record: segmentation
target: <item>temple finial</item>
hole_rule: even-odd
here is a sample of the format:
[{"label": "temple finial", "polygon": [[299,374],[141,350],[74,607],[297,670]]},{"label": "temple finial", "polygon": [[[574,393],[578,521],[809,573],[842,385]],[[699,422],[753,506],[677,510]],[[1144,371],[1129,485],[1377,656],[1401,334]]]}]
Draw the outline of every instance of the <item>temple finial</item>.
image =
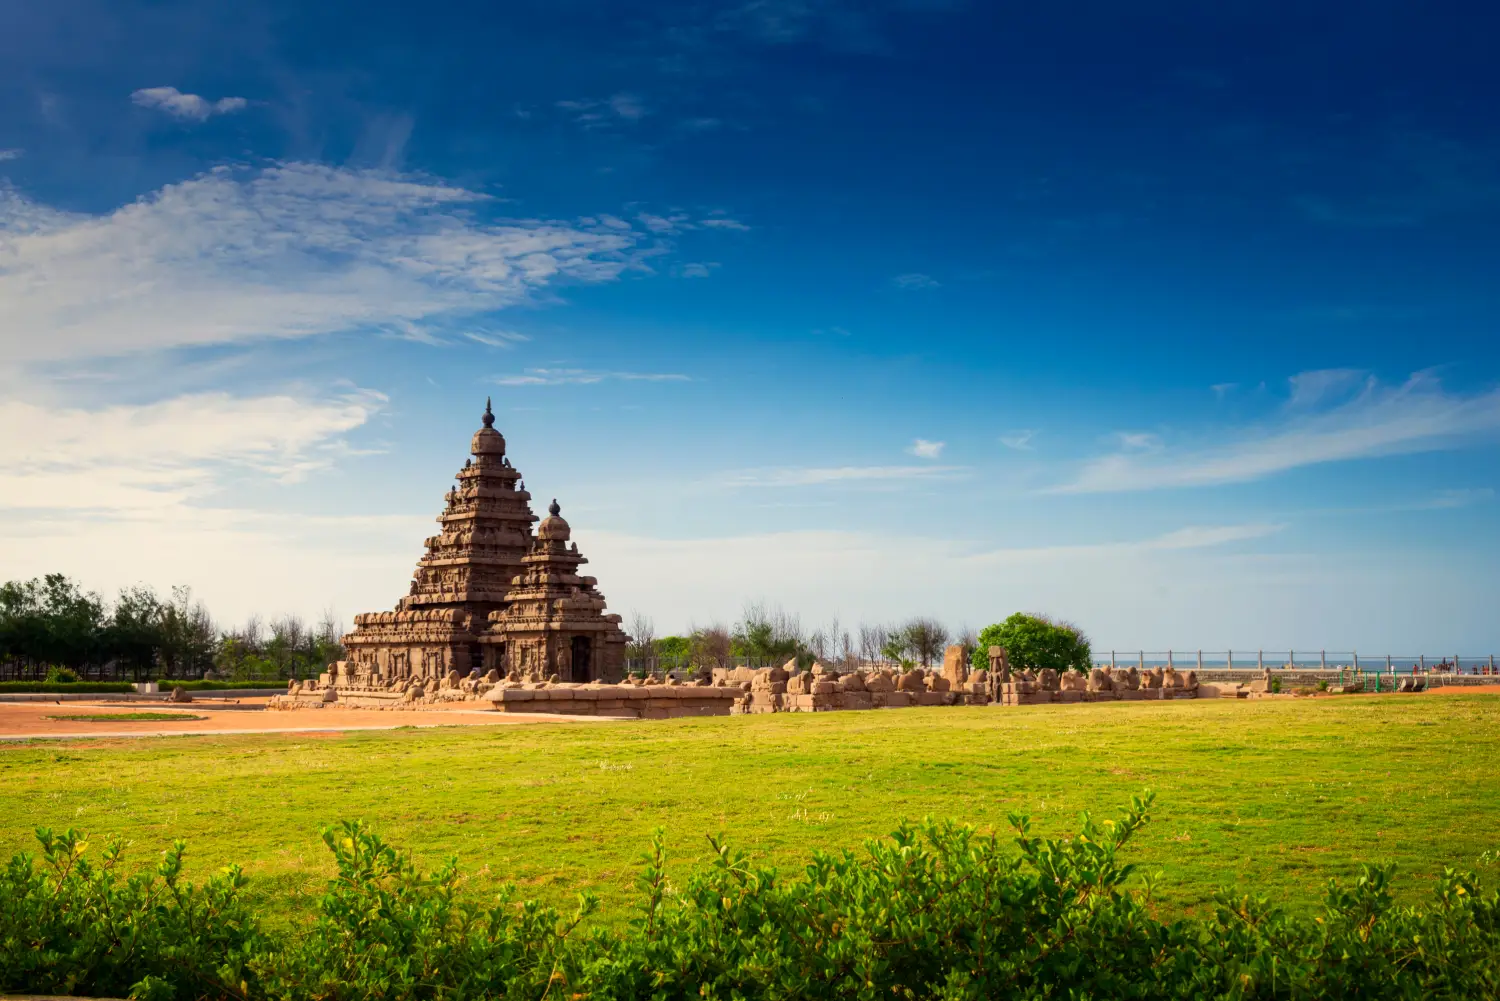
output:
[{"label": "temple finial", "polygon": [[491,399],[487,397],[485,410],[481,420],[485,428],[493,428],[494,422],[494,417],[491,404]]},{"label": "temple finial", "polygon": [[549,514],[553,516],[560,516],[560,506],[555,498],[554,498],[548,508]]}]

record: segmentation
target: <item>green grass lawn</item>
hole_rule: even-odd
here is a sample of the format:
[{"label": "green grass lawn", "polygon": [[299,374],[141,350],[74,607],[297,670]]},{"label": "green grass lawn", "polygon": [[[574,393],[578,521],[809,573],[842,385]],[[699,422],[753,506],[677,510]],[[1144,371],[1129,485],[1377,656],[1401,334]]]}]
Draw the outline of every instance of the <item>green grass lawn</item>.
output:
[{"label": "green grass lawn", "polygon": [[1157,791],[1154,819],[1129,856],[1147,871],[1163,873],[1159,894],[1169,906],[1195,908],[1228,883],[1290,903],[1314,903],[1329,876],[1349,877],[1363,861],[1398,861],[1405,893],[1425,893],[1427,877],[1447,865],[1472,867],[1482,850],[1500,848],[1500,695],[1423,695],[1286,701],[1139,703],[1001,709],[940,708],[603,724],[515,726],[354,733],[35,742],[0,746],[0,850],[29,848],[35,826],[84,828],[97,844],[112,834],[132,840],[134,861],[144,864],[175,837],[187,840],[192,872],[240,861],[272,912],[288,916],[312,905],[331,869],[318,829],[341,818],[362,818],[426,863],[457,854],[477,891],[514,880],[530,895],[565,905],[577,889],[592,888],[614,913],[631,893],[636,861],[653,826],[666,826],[679,873],[707,857],[705,834],[721,831],[762,861],[795,868],[815,848],[856,847],[904,819],[930,815],[1004,829],[1009,811],[1029,813],[1038,833],[1067,833],[1082,809],[1108,814],[1147,787]]}]

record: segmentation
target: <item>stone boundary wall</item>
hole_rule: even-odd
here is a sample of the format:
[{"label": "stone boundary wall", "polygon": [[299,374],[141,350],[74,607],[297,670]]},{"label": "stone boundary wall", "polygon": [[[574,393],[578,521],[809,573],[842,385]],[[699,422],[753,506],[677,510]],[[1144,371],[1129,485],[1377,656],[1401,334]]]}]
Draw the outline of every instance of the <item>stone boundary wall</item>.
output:
[{"label": "stone boundary wall", "polygon": [[664,719],[688,716],[727,716],[741,693],[737,690],[704,684],[545,684],[495,687],[483,697],[496,711],[512,713],[540,713],[649,719]]},{"label": "stone boundary wall", "polygon": [[906,672],[887,670],[837,673],[816,662],[806,671],[797,670],[793,661],[781,668],[717,668],[712,673],[714,685],[738,694],[731,711],[735,714],[756,714],[782,712],[811,712],[951,705],[983,705],[990,702],[986,672],[978,672],[974,678],[959,679],[919,668]]}]

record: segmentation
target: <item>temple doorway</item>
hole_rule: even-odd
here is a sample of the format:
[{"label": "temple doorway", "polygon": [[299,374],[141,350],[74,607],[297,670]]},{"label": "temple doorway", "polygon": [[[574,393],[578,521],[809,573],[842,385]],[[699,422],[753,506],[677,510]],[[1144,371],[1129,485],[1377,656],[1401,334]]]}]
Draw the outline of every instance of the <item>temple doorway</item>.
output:
[{"label": "temple doorway", "polygon": [[572,680],[578,682],[586,682],[592,680],[590,657],[591,651],[591,642],[589,636],[574,636],[571,641],[571,670]]},{"label": "temple doorway", "polygon": [[475,643],[469,645],[469,666],[471,670],[478,670],[482,673],[484,669],[484,653],[482,645]]}]

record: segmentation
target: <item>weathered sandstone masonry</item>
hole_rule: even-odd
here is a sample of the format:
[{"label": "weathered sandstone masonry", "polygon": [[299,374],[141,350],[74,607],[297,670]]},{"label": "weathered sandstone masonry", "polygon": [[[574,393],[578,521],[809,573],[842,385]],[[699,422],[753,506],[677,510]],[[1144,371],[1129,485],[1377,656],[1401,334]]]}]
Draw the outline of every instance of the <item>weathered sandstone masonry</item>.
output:
[{"label": "weathered sandstone masonry", "polygon": [[335,663],[315,682],[294,683],[272,708],[317,706],[396,707],[476,699],[502,681],[517,683],[618,681],[622,676],[626,638],[617,615],[609,614],[595,579],[576,573],[584,559],[555,500],[533,536],[530,494],[507,456],[504,438],[494,427],[494,412],[487,401],[481,428],[472,436],[470,455],[444,499],[440,533],[425,540],[426,553],[418,562],[408,592],[393,611],[356,615],[354,631],[343,638],[348,660]]}]

